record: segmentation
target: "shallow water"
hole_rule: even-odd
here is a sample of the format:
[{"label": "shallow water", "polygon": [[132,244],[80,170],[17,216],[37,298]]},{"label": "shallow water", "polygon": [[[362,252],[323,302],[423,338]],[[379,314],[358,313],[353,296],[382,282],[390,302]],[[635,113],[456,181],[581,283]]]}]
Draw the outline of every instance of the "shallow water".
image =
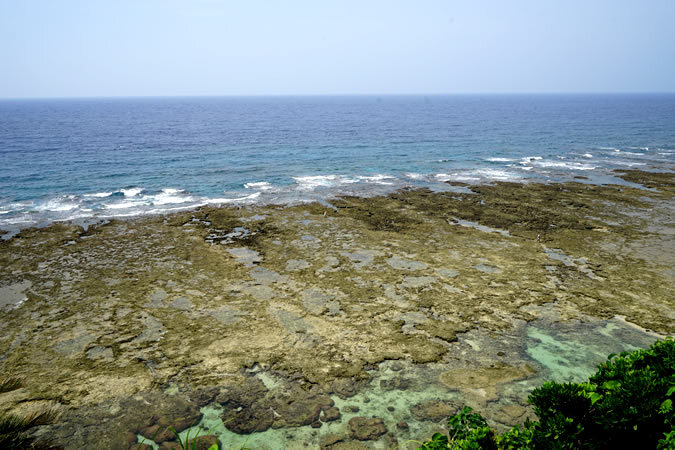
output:
[{"label": "shallow water", "polygon": [[[554,315],[548,306],[542,309],[543,318],[530,324],[521,324],[514,333],[503,338],[485,336],[479,330],[459,336],[459,342],[450,345],[452,355],[439,363],[416,365],[401,361],[385,361],[369,372],[371,379],[367,386],[352,397],[345,399],[334,396],[335,406],[340,409],[341,418],[336,421],[325,423],[318,430],[309,426],[295,428],[271,429],[264,432],[241,435],[227,430],[221,418],[223,410],[217,403],[201,408],[204,417],[198,425],[182,432],[181,437],[197,433],[217,435],[223,448],[239,448],[244,445],[250,448],[271,449],[317,447],[321,437],[330,434],[348,436],[348,421],[357,416],[382,418],[388,430],[393,433],[402,448],[417,448],[415,441],[427,439],[435,432],[444,429],[447,417],[432,419],[417,416],[412,411],[424,402],[441,401],[451,406],[453,411],[467,403],[487,417],[493,426],[504,429],[504,411],[516,407],[525,412],[527,396],[531,390],[549,380],[561,382],[580,382],[586,380],[610,354],[647,347],[659,337],[617,318],[609,320],[586,319],[564,323],[552,321]],[[458,368],[457,355],[479,361],[479,367],[493,367],[505,362],[515,366],[524,364],[536,369],[520,379],[474,387],[454,387],[442,382],[443,374]],[[249,373],[262,380],[269,390],[284,389],[286,380],[257,367]],[[381,440],[367,442],[371,448],[388,448],[388,442]],[[496,389],[496,397],[485,396],[485,390]],[[409,428],[404,430],[397,428],[398,422],[406,422]],[[522,416],[513,420],[522,422],[526,416]],[[495,357],[504,352],[508,357]],[[358,408],[357,412],[349,411],[354,407]],[[149,441],[140,435],[139,440]]]}]

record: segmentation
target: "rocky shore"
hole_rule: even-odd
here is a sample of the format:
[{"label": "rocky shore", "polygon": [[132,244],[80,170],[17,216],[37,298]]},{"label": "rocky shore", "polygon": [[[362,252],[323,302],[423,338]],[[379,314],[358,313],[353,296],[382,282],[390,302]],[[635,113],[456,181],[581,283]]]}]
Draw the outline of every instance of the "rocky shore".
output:
[{"label": "rocky shore", "polygon": [[425,439],[465,402],[481,412],[494,425],[510,426],[528,418],[527,391],[547,378],[574,379],[587,375],[607,354],[649,344],[659,336],[673,335],[675,319],[675,235],[673,174],[631,171],[620,174],[630,185],[505,183],[457,187],[453,192],[405,190],[374,198],[338,198],[328,206],[315,203],[296,206],[210,207],[163,216],[112,221],[85,228],[66,223],[26,230],[0,243],[0,365],[3,375],[22,379],[22,387],[0,394],[0,410],[20,413],[49,406],[60,410],[59,420],[34,432],[68,448],[130,448],[142,435],[160,444],[175,439],[162,431],[170,424],[180,431],[199,424],[211,428],[225,446],[245,445],[255,448],[390,448],[412,439]]}]

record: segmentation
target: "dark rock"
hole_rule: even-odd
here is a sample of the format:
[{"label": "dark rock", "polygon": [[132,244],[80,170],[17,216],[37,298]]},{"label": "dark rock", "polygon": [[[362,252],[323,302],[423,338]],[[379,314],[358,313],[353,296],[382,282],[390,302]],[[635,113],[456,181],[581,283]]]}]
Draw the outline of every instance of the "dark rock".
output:
[{"label": "dark rock", "polygon": [[195,439],[190,440],[189,444],[187,448],[197,450],[207,450],[214,444],[220,447],[220,445],[217,437],[213,435],[206,435],[204,436],[200,436]]},{"label": "dark rock", "polygon": [[294,388],[280,397],[272,399],[272,407],[279,416],[275,421],[275,427],[288,426],[298,426],[309,425],[318,421],[321,412],[333,408],[334,402],[319,386],[312,386],[308,391],[301,388]]},{"label": "dark rock", "polygon": [[270,428],[274,420],[273,413],[269,403],[266,399],[267,390],[262,381],[256,378],[247,378],[242,384],[230,387],[227,391],[219,393],[216,397],[216,401],[220,403],[223,407],[223,411],[222,419],[227,429],[240,434],[247,434],[253,432],[261,432]]},{"label": "dark rock", "polygon": [[343,409],[347,412],[349,412],[356,413],[360,411],[360,409],[358,406],[352,405],[348,405],[350,406],[345,406]]},{"label": "dark rock", "polygon": [[410,379],[399,377],[395,377],[388,380],[380,380],[380,387],[384,390],[406,390],[411,386],[412,382]]},{"label": "dark rock", "polygon": [[327,448],[339,442],[343,441],[346,437],[347,436],[336,434],[327,434],[322,436],[321,437],[319,443],[319,444],[322,449]]},{"label": "dark rock", "polygon": [[315,421],[317,422],[313,422],[311,425],[312,428],[319,428],[324,424],[320,421]]},{"label": "dark rock", "polygon": [[396,372],[401,371],[404,367],[403,363],[400,362],[400,361],[396,361],[391,364],[391,370]]},{"label": "dark rock", "polygon": [[405,430],[409,428],[409,426],[407,422],[405,421],[401,421],[397,423],[397,428],[401,430]]},{"label": "dark rock", "polygon": [[[162,442],[174,440],[175,436],[172,431],[168,429],[168,425],[164,426],[155,423],[155,424],[144,428],[138,433],[147,438],[152,440],[155,442]],[[159,417],[157,420],[161,420]]]},{"label": "dark rock", "polygon": [[323,422],[327,422],[336,420],[340,418],[341,416],[339,408],[335,407],[330,407],[332,408],[325,409],[320,417],[320,418]]},{"label": "dark rock", "polygon": [[216,395],[215,401],[223,405],[227,404],[229,402],[235,402],[244,405],[249,405],[262,398],[269,392],[261,380],[252,377],[244,379],[244,382],[238,385],[231,386],[226,390]]},{"label": "dark rock", "polygon": [[198,404],[198,406],[202,407],[207,405],[213,402],[220,391],[217,387],[212,387],[210,388],[203,388],[197,391],[192,397],[193,401]]},{"label": "dark rock", "polygon": [[239,434],[246,434],[254,432],[260,432],[265,431],[271,427],[274,421],[273,413],[269,406],[263,399],[249,406],[245,406],[229,405],[229,408],[224,410],[222,417],[225,427],[229,430]]},{"label": "dark rock", "polygon": [[453,415],[457,408],[450,404],[439,400],[429,400],[415,405],[411,410],[412,415],[420,420],[426,420],[433,421],[444,420]]},{"label": "dark rock", "polygon": [[[371,447],[361,442],[349,439],[349,436],[344,434],[328,434],[321,437],[319,443],[321,450],[369,450]],[[396,447],[387,447],[390,448],[398,448]]]},{"label": "dark rock", "polygon": [[[139,445],[137,435],[135,432],[130,431],[126,433],[125,442],[127,447],[131,449],[132,448],[136,449]],[[146,450],[148,449],[144,449],[142,450]]]},{"label": "dark rock", "polygon": [[131,431],[158,442],[171,441],[175,437],[172,431],[167,428],[172,427],[179,433],[186,429],[198,424],[201,419],[202,415],[197,404],[189,401],[181,397],[175,397],[166,402],[159,401],[157,404],[152,404],[147,409],[157,412],[143,423],[142,421]]},{"label": "dark rock", "polygon": [[387,432],[387,430],[381,418],[370,418],[370,419],[360,416],[348,420],[352,438],[363,441],[375,439]]},{"label": "dark rock", "polygon": [[393,406],[389,406],[388,405],[387,410],[391,412],[395,411],[395,408]]},{"label": "dark rock", "polygon": [[353,396],[357,394],[357,389],[356,382],[351,378],[340,378],[333,381],[331,388],[332,392],[342,399],[345,399]]},{"label": "dark rock", "polygon": [[134,443],[129,446],[128,450],[152,450],[153,448],[151,445],[143,443],[144,444]]}]

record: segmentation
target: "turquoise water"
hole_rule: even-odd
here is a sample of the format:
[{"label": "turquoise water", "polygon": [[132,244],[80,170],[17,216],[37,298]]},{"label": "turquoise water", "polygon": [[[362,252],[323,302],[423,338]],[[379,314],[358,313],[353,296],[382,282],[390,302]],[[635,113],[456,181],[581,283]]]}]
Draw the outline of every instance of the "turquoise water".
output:
[{"label": "turquoise water", "polygon": [[[505,408],[514,405],[527,406],[527,397],[532,390],[551,380],[562,382],[584,382],[606,360],[608,355],[650,346],[658,337],[617,317],[609,320],[589,319],[559,323],[543,319],[524,325],[512,335],[496,337],[477,331],[459,336],[458,342],[452,344],[448,356],[439,363],[417,365],[400,361],[386,361],[369,371],[371,381],[353,397],[345,399],[332,397],[341,412],[341,418],[334,422],[325,423],[318,430],[309,426],[274,429],[242,435],[227,430],[221,418],[223,410],[217,403],[202,408],[203,418],[199,425],[181,433],[181,437],[197,433],[217,435],[224,449],[245,447],[258,449],[317,448],[322,437],[330,434],[349,435],[348,419],[358,416],[382,418],[387,429],[396,435],[400,448],[418,448],[414,443],[404,444],[410,440],[424,439],[445,427],[445,417],[432,420],[416,417],[412,412],[417,405],[427,401],[442,401],[457,407],[468,404],[485,416],[493,426],[500,426],[495,420]],[[529,366],[537,370],[517,379],[494,384],[496,396],[491,398],[484,389],[464,389],[447,385],[439,377],[445,371],[464,366],[463,358],[481,362],[478,367],[495,367],[499,348],[505,353],[502,362],[514,367]],[[261,370],[253,373],[272,391],[284,389],[284,379]],[[383,386],[382,381],[408,380],[406,389],[391,389]],[[371,448],[388,448],[385,440],[367,442]],[[410,428],[402,430],[395,425],[404,420]],[[351,412],[349,406],[358,408],[357,412]],[[501,423],[502,428],[514,423]],[[545,308],[539,311],[545,316],[547,312]],[[524,416],[514,420],[525,421]]]},{"label": "turquoise water", "polygon": [[672,170],[675,165],[675,95],[529,96],[506,96],[366,97],[156,98],[0,101],[0,229],[14,230],[64,219],[92,220],[168,211],[205,204],[287,203],[327,199],[338,194],[372,195],[405,186],[427,186],[440,190],[448,180],[476,183],[485,181],[568,180],[580,175],[596,182],[617,182],[610,170],[628,168]]}]

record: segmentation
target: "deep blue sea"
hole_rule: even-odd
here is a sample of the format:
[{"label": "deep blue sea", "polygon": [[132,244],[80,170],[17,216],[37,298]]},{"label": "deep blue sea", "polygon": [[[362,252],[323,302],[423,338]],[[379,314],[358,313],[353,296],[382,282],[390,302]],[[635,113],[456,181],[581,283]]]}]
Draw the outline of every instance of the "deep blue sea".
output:
[{"label": "deep blue sea", "polygon": [[476,183],[495,181],[557,181],[582,176],[595,183],[621,182],[611,175],[614,169],[675,170],[675,95],[549,95],[330,97],[57,99],[53,100],[0,100],[0,229],[13,230],[63,220],[91,221],[176,210],[206,204],[290,203],[314,200],[325,201],[338,194],[372,195],[408,186],[426,186],[436,189],[446,189],[448,180]]}]

